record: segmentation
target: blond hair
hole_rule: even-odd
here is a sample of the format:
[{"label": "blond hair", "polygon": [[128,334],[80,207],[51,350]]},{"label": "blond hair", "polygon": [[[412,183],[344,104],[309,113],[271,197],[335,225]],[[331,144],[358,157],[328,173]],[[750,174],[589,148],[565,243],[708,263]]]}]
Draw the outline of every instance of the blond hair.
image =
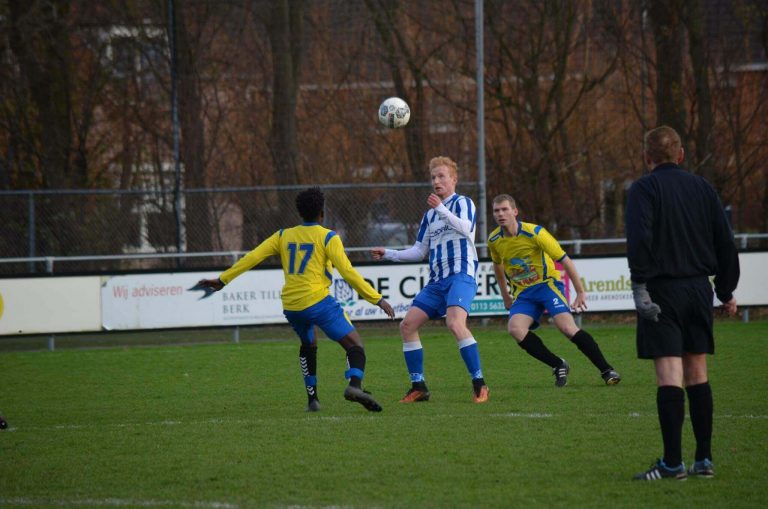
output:
[{"label": "blond hair", "polygon": [[432,158],[429,163],[429,169],[430,171],[437,167],[442,166],[446,166],[450,169],[452,176],[458,178],[458,168],[457,163],[450,158],[445,156],[438,156]]},{"label": "blond hair", "polygon": [[644,148],[645,152],[652,163],[659,164],[669,162],[677,163],[682,143],[679,134],[671,127],[664,125],[647,132],[644,138]]},{"label": "blond hair", "polygon": [[516,204],[515,200],[511,195],[507,194],[501,194],[496,196],[493,200],[493,204],[498,204],[503,202],[506,201],[510,202],[510,204],[513,209],[516,208]]}]

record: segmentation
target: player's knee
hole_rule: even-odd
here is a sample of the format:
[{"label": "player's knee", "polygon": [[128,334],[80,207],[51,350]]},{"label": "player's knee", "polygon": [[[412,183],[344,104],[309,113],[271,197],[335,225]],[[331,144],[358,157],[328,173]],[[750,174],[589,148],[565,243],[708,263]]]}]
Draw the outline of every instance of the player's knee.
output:
[{"label": "player's knee", "polygon": [[446,325],[449,330],[456,335],[463,332],[466,328],[466,320],[462,317],[446,317]]},{"label": "player's knee", "polygon": [[407,337],[416,332],[416,330],[412,322],[406,318],[401,321],[399,325],[400,332],[402,336]]},{"label": "player's knee", "polygon": [[524,339],[528,332],[528,327],[524,327],[510,322],[508,325],[508,332],[515,340],[519,342]]}]

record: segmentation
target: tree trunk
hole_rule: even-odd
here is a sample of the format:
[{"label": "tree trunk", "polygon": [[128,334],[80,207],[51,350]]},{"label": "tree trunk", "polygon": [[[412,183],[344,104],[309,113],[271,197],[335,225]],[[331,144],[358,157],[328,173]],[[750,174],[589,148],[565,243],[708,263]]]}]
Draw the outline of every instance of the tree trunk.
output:
[{"label": "tree trunk", "polygon": [[[181,133],[180,154],[184,170],[184,187],[188,189],[206,187],[205,168],[205,142],[203,104],[200,89],[199,59],[200,51],[188,20],[193,16],[185,16],[185,2],[176,2],[176,21],[178,65],[179,115]],[[210,251],[212,247],[211,237],[212,226],[207,194],[195,194],[187,193],[185,197],[185,216],[186,247],[187,251]]]},{"label": "tree trunk", "polygon": [[714,119],[709,81],[709,53],[704,31],[705,20],[700,0],[689,0],[686,18],[689,38],[689,51],[692,63],[692,67],[695,89],[697,121],[693,135],[695,140],[695,158],[692,162],[691,166],[697,173],[713,183],[717,182],[712,154],[712,132],[714,128]]},{"label": "tree trunk", "polygon": [[682,138],[686,138],[686,118],[684,101],[682,49],[683,45],[682,0],[649,0],[649,15],[652,22],[656,52],[656,71],[657,87],[656,91],[657,125],[667,125],[675,129]]},{"label": "tree trunk", "polygon": [[31,99],[37,112],[37,123],[40,131],[37,143],[40,148],[39,166],[43,179],[43,187],[52,188],[85,187],[87,177],[83,174],[71,175],[70,154],[72,139],[70,120],[71,114],[70,79],[69,64],[70,54],[69,31],[66,25],[69,3],[62,1],[38,2],[20,2],[12,1],[8,3],[11,29],[9,34],[10,44],[19,64],[22,74],[27,81]]},{"label": "tree trunk", "polygon": [[298,91],[303,50],[302,45],[304,0],[275,0],[269,5],[270,13],[266,23],[272,50],[273,76],[273,89],[272,122],[269,144],[273,160],[273,169],[277,184],[297,184],[299,180],[299,171],[297,157],[299,152],[296,113]]}]

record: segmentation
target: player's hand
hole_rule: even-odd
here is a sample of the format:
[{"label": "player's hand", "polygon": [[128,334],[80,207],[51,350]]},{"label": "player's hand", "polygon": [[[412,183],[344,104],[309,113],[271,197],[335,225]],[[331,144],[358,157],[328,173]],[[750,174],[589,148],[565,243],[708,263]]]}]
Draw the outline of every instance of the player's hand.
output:
[{"label": "player's hand", "polygon": [[374,247],[376,248],[372,248],[370,252],[374,260],[378,261],[383,259],[385,254],[385,248],[381,247]]},{"label": "player's hand", "polygon": [[376,304],[389,316],[390,320],[395,318],[395,312],[391,305],[384,299],[383,298]]},{"label": "player's hand", "polygon": [[736,314],[737,310],[737,302],[734,296],[729,301],[725,302],[722,304],[722,308],[725,310],[728,315],[732,316]]},{"label": "player's hand", "polygon": [[573,303],[571,307],[575,313],[579,313],[583,312],[587,310],[587,296],[586,292],[580,292],[582,293],[577,293],[576,298]]},{"label": "player's hand", "polygon": [[224,283],[218,278],[214,279],[201,279],[193,288],[197,289],[208,288],[218,291],[224,287]]},{"label": "player's hand", "polygon": [[439,196],[435,195],[437,194],[431,193],[427,199],[427,202],[430,207],[434,209],[435,208],[439,206],[442,202],[442,201]]},{"label": "player's hand", "polygon": [[204,299],[210,296],[215,292],[220,290],[224,287],[224,283],[220,279],[216,278],[217,279],[204,279],[200,280],[197,284],[187,290],[190,291],[196,291],[201,290],[205,293],[198,300]]},{"label": "player's hand", "polygon": [[633,297],[636,309],[640,317],[646,319],[658,322],[658,315],[661,314],[661,310],[659,306],[652,301],[645,283],[634,283],[633,281],[632,286]]},{"label": "player's hand", "polygon": [[505,309],[509,310],[510,309],[512,305],[512,301],[511,297],[508,296],[510,295],[504,295],[503,298],[504,305]]}]

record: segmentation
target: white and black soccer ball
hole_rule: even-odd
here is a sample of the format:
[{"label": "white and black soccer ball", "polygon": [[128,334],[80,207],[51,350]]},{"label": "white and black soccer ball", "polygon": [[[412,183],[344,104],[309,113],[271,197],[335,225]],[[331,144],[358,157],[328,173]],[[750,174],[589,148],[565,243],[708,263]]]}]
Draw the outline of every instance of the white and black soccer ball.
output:
[{"label": "white and black soccer ball", "polygon": [[399,97],[390,97],[383,101],[379,107],[378,116],[380,122],[385,126],[389,128],[401,128],[408,124],[410,117],[410,109],[407,103]]}]

